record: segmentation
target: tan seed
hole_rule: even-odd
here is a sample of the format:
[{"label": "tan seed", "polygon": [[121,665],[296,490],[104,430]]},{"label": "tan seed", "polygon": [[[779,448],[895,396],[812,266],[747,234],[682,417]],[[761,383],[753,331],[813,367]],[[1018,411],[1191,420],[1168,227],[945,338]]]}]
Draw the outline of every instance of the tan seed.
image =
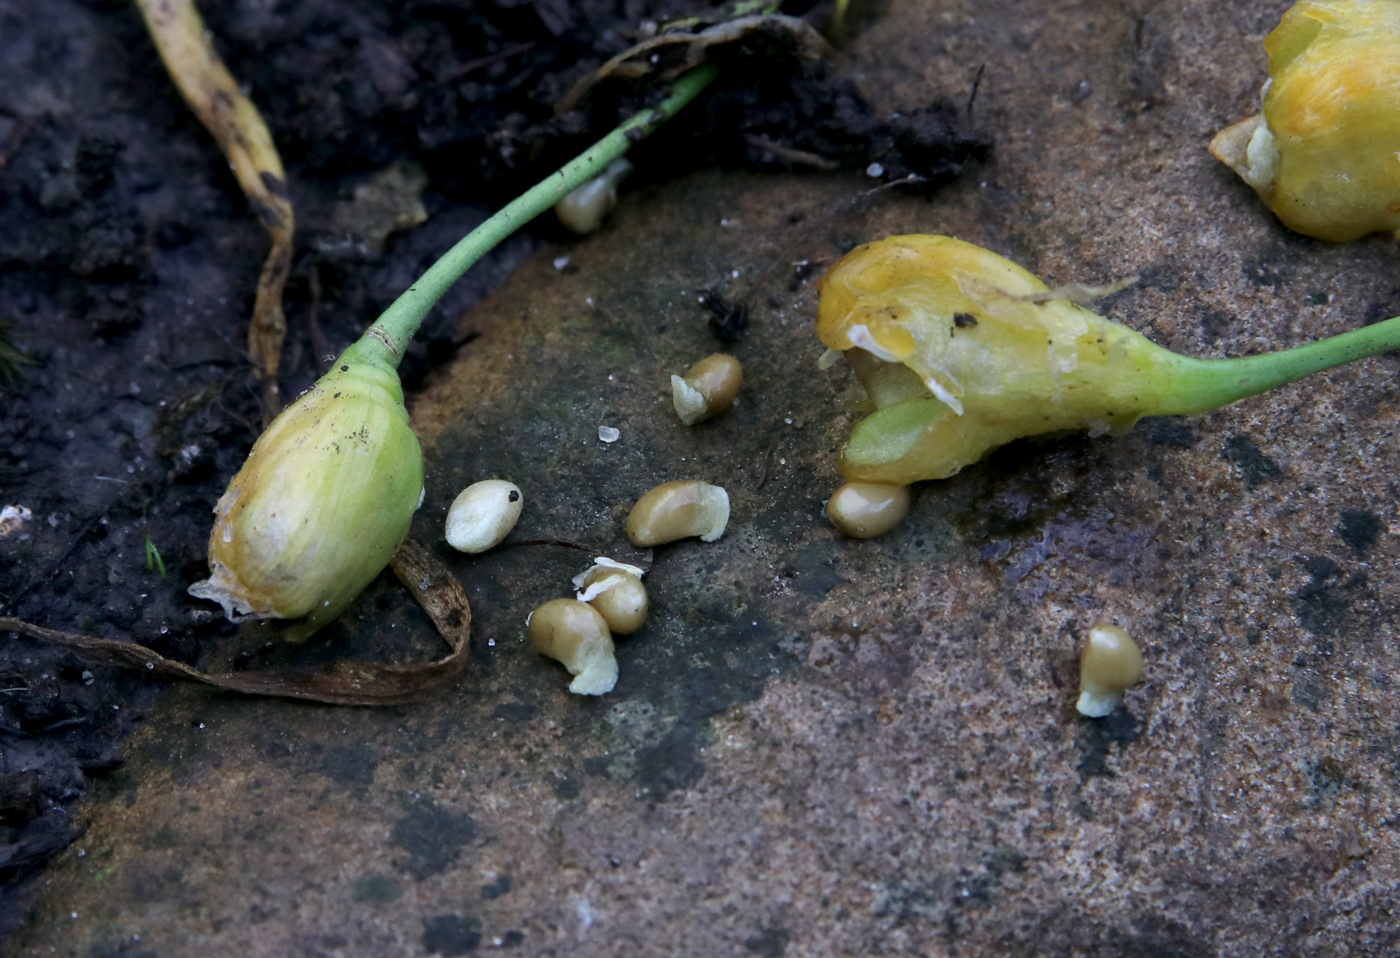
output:
[{"label": "tan seed", "polygon": [[661,484],[644,494],[630,512],[626,524],[627,534],[632,544],[640,548],[651,547],[698,535],[703,541],[712,542],[721,537],[726,528],[729,516],[729,500],[725,489],[696,480],[679,480]]},{"label": "tan seed", "polygon": [[692,425],[712,417],[731,407],[742,383],[744,370],[738,360],[726,354],[717,353],[704,358],[689,369],[684,377],[672,375],[673,403],[682,423]]},{"label": "tan seed", "polygon": [[574,694],[599,695],[612,691],[618,676],[614,645],[608,625],[600,613],[588,604],[574,599],[556,599],[545,603],[534,610],[527,621],[531,645],[542,654],[560,661],[574,678],[569,688]]},{"label": "tan seed", "polygon": [[827,512],[832,523],[842,532],[854,538],[871,538],[889,532],[901,523],[907,514],[911,500],[909,486],[866,482],[848,482],[838,488],[828,501]]},{"label": "tan seed", "polygon": [[1082,653],[1080,685],[1081,693],[1077,705],[1078,712],[1090,717],[1105,717],[1113,711],[1122,699],[1123,693],[1142,679],[1145,671],[1143,658],[1137,645],[1123,628],[1101,621],[1092,627]]},{"label": "tan seed", "polygon": [[555,204],[555,212],[561,223],[576,234],[583,235],[597,230],[605,218],[616,206],[618,197],[618,186],[633,168],[632,163],[620,157],[611,163],[601,174],[578,187]]},{"label": "tan seed", "polygon": [[604,565],[595,565],[575,580],[576,587],[582,589],[575,598],[589,604],[601,614],[614,635],[629,635],[637,631],[644,622],[649,606],[647,591],[639,576],[630,571]]},{"label": "tan seed", "polygon": [[476,554],[489,550],[502,542],[518,521],[523,504],[522,494],[517,486],[505,480],[492,479],[478,482],[467,487],[454,500],[447,514],[445,536],[448,544],[459,551]]}]

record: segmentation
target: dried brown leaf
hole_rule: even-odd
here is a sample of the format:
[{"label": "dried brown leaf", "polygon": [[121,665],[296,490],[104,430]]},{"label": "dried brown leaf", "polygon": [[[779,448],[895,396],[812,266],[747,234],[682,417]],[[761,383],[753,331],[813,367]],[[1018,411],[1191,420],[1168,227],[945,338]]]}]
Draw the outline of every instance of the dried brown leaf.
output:
[{"label": "dried brown leaf", "polygon": [[390,561],[395,574],[426,611],[451,650],[448,656],[423,664],[401,665],[353,660],[335,663],[328,669],[313,672],[290,669],[209,674],[164,656],[139,644],[53,630],[10,617],[0,617],[0,629],[76,650],[90,660],[112,666],[143,670],[152,675],[201,683],[225,690],[253,695],[301,699],[339,705],[362,706],[396,705],[422,700],[454,683],[466,668],[471,614],[466,594],[457,578],[423,546],[409,538]]}]

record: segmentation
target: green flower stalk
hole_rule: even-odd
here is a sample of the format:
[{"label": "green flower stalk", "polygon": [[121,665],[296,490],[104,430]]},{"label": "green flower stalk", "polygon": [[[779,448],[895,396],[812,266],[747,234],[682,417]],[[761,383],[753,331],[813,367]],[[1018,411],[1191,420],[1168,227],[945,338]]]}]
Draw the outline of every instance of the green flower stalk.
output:
[{"label": "green flower stalk", "polygon": [[840,468],[847,480],[897,485],[949,477],[1015,438],[1087,428],[1092,435],[1125,433],[1144,415],[1197,414],[1280,386],[1307,375],[1360,358],[1400,348],[1400,317],[1287,351],[1237,359],[1196,359],[1167,351],[1137,333],[1070,302],[1023,268],[982,248],[945,236],[896,236],[857,248],[835,264],[821,280],[817,334],[830,349],[845,353],[877,409],[855,427],[840,456]]},{"label": "green flower stalk", "polygon": [[458,243],[393,303],[315,386],[280,414],[263,434],[217,504],[208,555],[211,577],[190,587],[190,594],[220,603],[231,620],[276,618],[296,620],[283,636],[299,642],[338,616],[385,566],[404,539],[423,494],[422,452],[409,424],[397,368],[410,339],[447,289],[473,264],[508,235],[601,172],[634,143],[677,112],[712,81],[716,69],[706,63],[679,78],[669,99],[633,118],[507,206]]},{"label": "green flower stalk", "polygon": [[1211,152],[1237,172],[1290,228],[1319,239],[1341,242],[1379,231],[1400,232],[1400,37],[1400,4],[1379,0],[1299,0],[1264,41],[1269,60],[1269,77],[1262,94],[1262,112],[1220,132],[1211,144]]}]

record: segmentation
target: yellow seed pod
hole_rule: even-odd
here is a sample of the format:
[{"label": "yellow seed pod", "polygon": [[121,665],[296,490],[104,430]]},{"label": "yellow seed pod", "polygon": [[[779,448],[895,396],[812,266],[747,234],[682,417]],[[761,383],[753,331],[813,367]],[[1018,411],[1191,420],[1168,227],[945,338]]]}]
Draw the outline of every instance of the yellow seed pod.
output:
[{"label": "yellow seed pod", "polygon": [[841,453],[840,469],[847,480],[897,485],[950,476],[1012,439],[1061,430],[1088,429],[1094,434],[1127,432],[1141,415],[1177,409],[1162,399],[1181,379],[1177,358],[1134,332],[1060,297],[1026,269],[985,249],[945,236],[906,234],[856,247],[821,278],[817,333],[826,347],[845,354],[878,410],[857,425]]},{"label": "yellow seed pod", "polygon": [[1092,436],[1126,433],[1142,416],[1194,414],[1287,384],[1318,371],[1396,348],[1400,317],[1294,349],[1234,359],[1199,359],[1176,354],[1078,304],[1124,289],[1131,279],[1098,288],[1072,284],[1051,289],[1029,272],[992,252],[949,237],[907,234],[865,244],[845,255],[822,277],[816,333],[829,352],[845,356],[877,409],[855,425],[840,454],[840,468],[847,481],[901,486],[923,480],[947,478],[1014,438],[1085,429]]},{"label": "yellow seed pod", "polygon": [[1221,132],[1210,145],[1213,154],[1241,174],[1288,227],[1316,238],[1340,243],[1377,231],[1400,232],[1400,4],[1378,0],[1299,0],[1264,41],[1269,57],[1269,79],[1263,90],[1263,112]]},{"label": "yellow seed pod", "polygon": [[1080,686],[1081,694],[1077,703],[1077,711],[1088,717],[1105,717],[1113,711],[1122,699],[1124,692],[1142,680],[1144,673],[1144,662],[1139,648],[1125,630],[1109,623],[1099,622],[1092,627],[1082,653]]}]

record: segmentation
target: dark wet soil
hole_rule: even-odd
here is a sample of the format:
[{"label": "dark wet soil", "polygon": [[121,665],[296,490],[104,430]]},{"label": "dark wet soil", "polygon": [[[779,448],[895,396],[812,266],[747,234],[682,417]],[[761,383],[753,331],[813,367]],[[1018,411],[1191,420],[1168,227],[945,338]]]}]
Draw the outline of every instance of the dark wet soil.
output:
[{"label": "dark wet soil", "polygon": [[[245,328],[267,242],[212,141],[175,93],[132,5],[110,0],[12,0],[0,12],[0,324],[20,356],[13,380],[0,373],[0,506],[22,507],[23,524],[0,539],[0,612],[58,629],[141,642],[168,656],[219,669],[265,663],[287,653],[254,644],[184,590],[206,573],[204,550],[213,504],[258,434],[257,384],[245,355]],[[370,0],[205,4],[218,48],[263,112],[283,156],[298,223],[297,256],[285,299],[290,331],[283,355],[282,392],[293,396],[436,256],[502,202],[577,151],[646,99],[643,89],[605,84],[576,112],[556,117],[552,105],[576,80],[636,40],[635,24],[666,19],[684,4],[633,0],[375,3]],[[835,67],[794,62],[758,40],[728,57],[747,56],[742,85],[720,86],[692,115],[641,146],[633,189],[705,164],[806,169],[866,169],[888,181],[914,174],[936,184],[987,153],[988,143],[970,127],[967,104],[936,104],[914,115],[878,117]],[[24,920],[21,894],[37,868],[81,833],[70,818],[74,802],[92,782],[122,765],[117,746],[162,693],[147,677],[90,665],[71,652],[0,634],[0,941]],[[564,239],[556,223],[541,221],[477,267],[431,316],[402,371],[409,390],[459,347],[454,320],[543,243]],[[343,209],[370,176],[402,162],[425,171],[427,224],[383,243],[346,235]],[[309,657],[372,653],[369,637],[334,629]],[[399,593],[382,587],[374,598],[386,615],[417,614]],[[784,9],[820,22],[825,11],[797,2]]]}]

